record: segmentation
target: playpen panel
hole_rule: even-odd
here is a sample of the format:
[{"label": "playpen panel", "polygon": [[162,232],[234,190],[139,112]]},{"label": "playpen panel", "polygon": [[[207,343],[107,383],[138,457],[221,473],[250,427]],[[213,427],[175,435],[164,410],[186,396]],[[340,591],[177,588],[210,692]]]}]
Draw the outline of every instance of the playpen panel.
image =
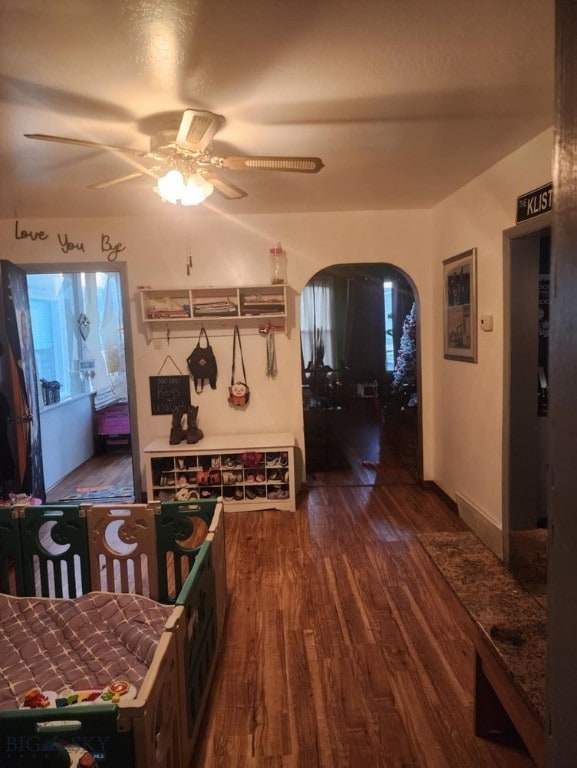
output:
[{"label": "playpen panel", "polygon": [[101,591],[109,591],[140,594],[158,600],[157,559],[153,510],[143,504],[122,505],[98,505],[89,508],[87,512],[89,535],[90,568],[92,580],[92,588]]},{"label": "playpen panel", "polygon": [[216,500],[194,500],[187,502],[164,502],[155,506],[156,516],[156,530],[158,561],[159,599],[163,602],[175,602],[193,566],[201,545],[206,539],[210,527],[222,504]]},{"label": "playpen panel", "polygon": [[47,505],[19,508],[19,518],[23,580],[23,595],[43,597],[78,597],[91,589],[85,511],[82,507],[71,505]]},{"label": "playpen panel", "polygon": [[185,711],[181,713],[181,751],[184,765],[189,765],[199,725],[201,720],[218,647],[217,636],[215,575],[213,565],[211,541],[206,541],[201,547],[193,568],[177,600],[177,604],[184,608],[183,629],[177,634],[178,642],[177,656],[180,667],[179,676],[179,698],[185,705]]},{"label": "playpen panel", "polygon": [[212,559],[215,577],[215,594],[217,621],[217,636],[219,643],[223,632],[227,601],[226,564],[225,535],[225,518],[223,505],[219,504],[216,510],[206,539],[211,543],[212,551]]},{"label": "playpen panel", "polygon": [[24,586],[20,540],[18,511],[12,507],[0,507],[0,591],[6,594],[15,595],[23,594]]},{"label": "playpen panel", "polygon": [[161,639],[152,664],[139,691],[137,699],[132,702],[120,703],[121,717],[131,714],[136,756],[136,765],[148,768],[181,768],[179,724],[180,718],[178,692],[177,633],[165,632]]}]

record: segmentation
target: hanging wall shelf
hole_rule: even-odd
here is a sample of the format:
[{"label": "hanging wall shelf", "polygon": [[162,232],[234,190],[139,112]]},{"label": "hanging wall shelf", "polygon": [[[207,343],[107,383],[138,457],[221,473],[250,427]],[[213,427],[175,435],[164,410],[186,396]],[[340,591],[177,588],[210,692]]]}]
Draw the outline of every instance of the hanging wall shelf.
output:
[{"label": "hanging wall shelf", "polygon": [[217,287],[182,289],[140,289],[141,315],[149,343],[154,337],[165,337],[186,338],[203,326],[213,329],[224,329],[227,334],[231,333],[235,324],[243,328],[252,328],[256,334],[263,328],[271,328],[275,331],[287,333],[287,285],[276,285],[215,288]]}]

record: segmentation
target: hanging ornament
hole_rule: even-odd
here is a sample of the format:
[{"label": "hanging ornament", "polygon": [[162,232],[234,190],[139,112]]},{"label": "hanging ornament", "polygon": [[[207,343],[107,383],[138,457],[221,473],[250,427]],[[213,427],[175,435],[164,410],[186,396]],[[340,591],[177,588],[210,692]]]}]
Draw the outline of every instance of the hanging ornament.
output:
[{"label": "hanging ornament", "polygon": [[80,348],[79,371],[82,374],[87,378],[94,378],[95,374],[95,359],[91,356],[86,342],[90,332],[90,321],[86,314],[82,313],[78,319],[78,328],[81,339]]}]

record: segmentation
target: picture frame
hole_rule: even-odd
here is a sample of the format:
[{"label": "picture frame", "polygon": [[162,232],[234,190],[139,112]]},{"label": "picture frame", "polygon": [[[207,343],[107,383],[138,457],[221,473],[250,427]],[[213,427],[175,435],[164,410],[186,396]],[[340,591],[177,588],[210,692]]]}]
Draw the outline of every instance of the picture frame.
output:
[{"label": "picture frame", "polygon": [[477,301],[476,268],[477,248],[472,248],[464,252],[443,261],[443,301],[444,323],[444,358],[459,361],[477,363]]}]

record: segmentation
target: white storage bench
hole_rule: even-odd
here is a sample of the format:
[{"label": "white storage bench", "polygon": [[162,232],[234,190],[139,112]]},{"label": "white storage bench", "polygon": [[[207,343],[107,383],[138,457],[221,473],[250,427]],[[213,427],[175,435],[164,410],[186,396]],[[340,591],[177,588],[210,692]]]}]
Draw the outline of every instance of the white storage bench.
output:
[{"label": "white storage bench", "polygon": [[167,439],[155,439],[145,447],[143,453],[146,469],[147,501],[183,501],[222,498],[226,510],[249,510],[272,509],[292,511],[296,509],[294,454],[295,437],[289,433],[262,433],[246,435],[211,435],[194,444],[181,443],[171,446]]}]

